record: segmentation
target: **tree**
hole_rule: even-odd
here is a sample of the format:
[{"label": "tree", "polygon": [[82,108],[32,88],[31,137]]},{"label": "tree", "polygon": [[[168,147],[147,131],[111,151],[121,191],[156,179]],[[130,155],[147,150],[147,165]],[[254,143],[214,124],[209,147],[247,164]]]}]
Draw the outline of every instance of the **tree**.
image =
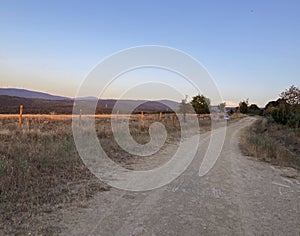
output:
[{"label": "tree", "polygon": [[283,125],[287,124],[290,116],[291,115],[289,107],[289,104],[285,103],[287,104],[279,104],[277,108],[273,110],[271,114],[275,122],[279,123]]},{"label": "tree", "polygon": [[292,128],[296,128],[300,127],[300,104],[296,104],[292,105],[291,104],[287,102],[287,100],[283,98],[280,98],[276,101],[272,101],[267,104],[265,108],[264,115],[269,118],[270,121],[274,121],[279,124],[286,125]]},{"label": "tree", "polygon": [[296,128],[300,127],[300,89],[293,85],[288,89],[287,89],[283,92],[280,95],[281,98],[271,104],[269,103],[265,112],[265,115],[270,115],[270,113],[274,121],[283,125],[288,125],[289,127]]},{"label": "tree", "polygon": [[291,105],[299,105],[300,103],[300,89],[297,87],[293,85],[288,89],[287,89],[283,92],[280,95],[281,98],[285,100],[286,100],[287,103]]},{"label": "tree", "polygon": [[182,103],[181,101],[179,108],[179,113],[182,113],[183,115],[183,119],[185,123],[186,121],[186,114],[193,111],[191,110],[193,109],[190,103],[187,102],[188,98],[188,95],[186,95],[185,99],[182,99]]},{"label": "tree", "polygon": [[271,114],[274,110],[278,108],[279,104],[286,104],[286,100],[285,100],[281,98],[277,99],[279,100],[273,101],[268,102],[264,109],[264,115],[266,116],[271,115]]},{"label": "tree", "polygon": [[220,103],[218,106],[218,107],[221,112],[225,112],[226,102],[222,102],[224,103]]},{"label": "tree", "polygon": [[210,114],[210,109],[209,111],[210,103],[210,99],[205,97],[204,95],[200,95],[200,94],[198,95],[193,97],[191,103],[194,109],[197,114]]},{"label": "tree", "polygon": [[255,115],[262,115],[262,110],[255,104],[251,104],[248,108],[248,113]]},{"label": "tree", "polygon": [[248,113],[248,108],[249,100],[248,99],[241,101],[239,104],[239,108],[240,112],[245,114]]}]

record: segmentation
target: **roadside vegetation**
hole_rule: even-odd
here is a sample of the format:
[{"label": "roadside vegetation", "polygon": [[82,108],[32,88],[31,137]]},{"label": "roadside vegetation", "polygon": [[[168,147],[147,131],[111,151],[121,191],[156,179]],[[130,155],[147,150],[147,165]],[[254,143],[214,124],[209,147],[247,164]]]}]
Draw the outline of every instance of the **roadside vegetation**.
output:
[{"label": "roadside vegetation", "polygon": [[240,142],[242,151],[244,155],[254,157],[258,160],[268,162],[275,165],[286,166],[292,167],[300,170],[300,130],[287,127],[270,121],[265,118],[260,118],[251,126],[246,128],[242,133]]},{"label": "roadside vegetation", "polygon": [[[281,93],[280,98],[276,101],[269,102],[263,110],[259,113],[261,116],[254,124],[246,128],[242,134],[241,141],[241,149],[245,155],[255,157],[259,160],[266,161],[276,165],[289,166],[300,170],[300,89],[292,85],[289,89]],[[248,100],[240,102],[240,110],[249,113]]]}]

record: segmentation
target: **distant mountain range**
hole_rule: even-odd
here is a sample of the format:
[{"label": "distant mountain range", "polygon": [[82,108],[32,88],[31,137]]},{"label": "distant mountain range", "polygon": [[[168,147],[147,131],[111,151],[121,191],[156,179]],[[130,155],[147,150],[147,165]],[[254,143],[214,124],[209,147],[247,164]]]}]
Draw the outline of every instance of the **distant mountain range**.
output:
[{"label": "distant mountain range", "polygon": [[[71,114],[73,111],[73,107],[74,101],[84,107],[88,107],[98,100],[97,104],[96,113],[103,113],[107,114],[111,113],[117,103],[115,110],[121,113],[131,113],[134,107],[134,112],[138,112],[142,111],[147,112],[157,112],[161,111],[165,112],[172,111],[178,111],[180,103],[174,101],[168,100],[151,101],[145,100],[133,100],[99,99],[91,96],[87,97],[73,98],[54,95],[42,92],[13,88],[0,88],[0,113],[10,114],[19,113],[19,107],[22,103],[24,113],[39,114],[48,114],[53,112],[59,114]],[[211,106],[211,111],[219,111],[218,106]],[[225,107],[226,111],[234,110],[234,107]]]},{"label": "distant mountain range", "polygon": [[[22,103],[23,107],[24,113],[39,114],[48,114],[52,112],[59,114],[72,114],[74,99],[72,98],[53,95],[46,93],[22,89],[10,88],[0,88],[0,113],[9,113],[11,114],[19,112],[19,107]],[[126,100],[106,99],[99,99],[97,105],[96,113],[111,113],[116,103],[118,102],[118,106],[117,110],[121,113],[127,113],[133,109],[131,108],[137,107],[134,112],[145,111],[143,112],[166,111],[177,111],[180,104],[174,101],[168,100],[153,101],[141,100]],[[85,97],[81,98],[76,98],[76,102],[83,104],[84,106],[88,106],[98,98],[95,97]]]},{"label": "distant mountain range", "polygon": [[57,100],[67,100],[71,99],[71,98],[60,96],[53,95],[46,93],[28,90],[24,89],[10,88],[0,88],[0,95],[12,96],[16,97],[29,98],[38,99]]}]

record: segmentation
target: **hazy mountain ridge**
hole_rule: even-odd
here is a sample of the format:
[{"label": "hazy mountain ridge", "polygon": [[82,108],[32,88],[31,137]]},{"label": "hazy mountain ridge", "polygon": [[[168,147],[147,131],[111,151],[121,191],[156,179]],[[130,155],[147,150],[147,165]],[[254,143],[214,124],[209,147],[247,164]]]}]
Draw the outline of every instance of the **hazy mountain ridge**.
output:
[{"label": "hazy mountain ridge", "polygon": [[[22,103],[24,113],[41,114],[48,114],[52,112],[59,114],[71,114],[73,110],[73,105],[74,101],[82,104],[85,106],[89,106],[94,103],[97,98],[91,97],[83,97],[74,99],[72,98],[57,96],[45,93],[21,89],[5,88],[0,88],[0,113],[9,113],[13,114],[19,112],[19,107]],[[127,99],[123,100],[109,99],[98,99],[96,113],[111,113],[116,103],[118,104],[115,109],[121,113],[126,113],[131,112],[133,108],[135,112],[142,111],[148,112],[161,111],[170,111],[172,110],[177,111],[179,108],[179,103],[168,100],[155,101],[141,100],[133,100]]]},{"label": "hazy mountain ridge", "polygon": [[0,88],[0,95],[13,96],[13,97],[30,98],[37,99],[56,100],[67,100],[72,99],[67,97],[62,96],[54,95],[42,92],[37,91],[33,91],[25,89],[13,88]]}]

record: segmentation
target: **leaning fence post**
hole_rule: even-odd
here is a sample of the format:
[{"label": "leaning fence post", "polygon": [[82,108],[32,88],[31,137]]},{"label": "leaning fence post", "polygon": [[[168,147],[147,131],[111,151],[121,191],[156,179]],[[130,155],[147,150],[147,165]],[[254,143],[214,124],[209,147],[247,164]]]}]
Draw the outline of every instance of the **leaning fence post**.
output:
[{"label": "leaning fence post", "polygon": [[82,109],[80,109],[79,120],[79,127],[81,125],[81,121],[82,113]]},{"label": "leaning fence post", "polygon": [[23,107],[24,106],[20,105],[20,109],[19,120],[19,125],[21,125],[23,120],[22,117],[23,111]]},{"label": "leaning fence post", "polygon": [[175,114],[172,114],[172,122],[174,128],[175,126]]},{"label": "leaning fence post", "polygon": [[142,110],[141,113],[139,120],[139,128],[141,132],[144,127],[144,121],[143,120],[144,116],[144,112]]}]

